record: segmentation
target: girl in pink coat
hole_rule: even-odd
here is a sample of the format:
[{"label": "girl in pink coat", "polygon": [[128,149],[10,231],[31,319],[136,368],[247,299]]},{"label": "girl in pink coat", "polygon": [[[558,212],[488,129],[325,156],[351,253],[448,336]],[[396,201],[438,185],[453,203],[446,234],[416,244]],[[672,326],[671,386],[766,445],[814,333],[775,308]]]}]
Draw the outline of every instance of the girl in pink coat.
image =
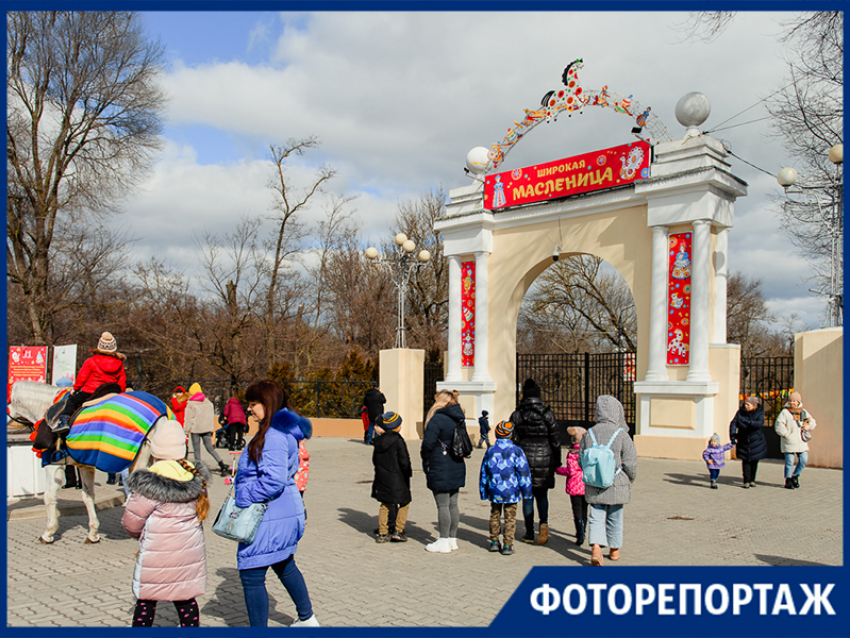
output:
[{"label": "girl in pink coat", "polygon": [[127,482],[131,492],[121,522],[131,537],[139,538],[140,545],[133,574],[132,590],[137,600],[131,626],[152,626],[158,600],[174,602],[181,626],[199,626],[199,610],[196,598],[206,592],[206,565],[204,536],[202,523],[209,510],[205,476],[210,477],[208,469],[200,462],[197,469],[185,459],[186,451],[185,435],[180,423],[174,420],[160,420],[149,443],[154,463],[148,469],[133,472]]},{"label": "girl in pink coat", "polygon": [[568,433],[572,438],[572,447],[567,453],[564,466],[556,468],[556,473],[567,477],[566,484],[566,492],[570,497],[576,532],[576,545],[582,545],[586,537],[587,517],[587,503],[585,499],[585,486],[583,480],[583,473],[578,461],[580,441],[587,429],[576,426],[567,428]]}]

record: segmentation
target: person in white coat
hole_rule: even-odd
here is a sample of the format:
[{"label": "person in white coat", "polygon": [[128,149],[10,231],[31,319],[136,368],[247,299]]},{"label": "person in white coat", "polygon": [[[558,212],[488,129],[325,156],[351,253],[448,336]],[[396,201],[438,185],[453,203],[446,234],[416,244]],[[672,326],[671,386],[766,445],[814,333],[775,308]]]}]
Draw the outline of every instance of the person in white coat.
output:
[{"label": "person in white coat", "polygon": [[785,458],[785,489],[795,489],[800,487],[799,476],[807,464],[809,447],[806,438],[811,438],[810,433],[816,426],[816,421],[803,407],[802,398],[799,392],[792,392],[785,406],[776,419],[774,428],[780,439],[780,449]]},{"label": "person in white coat", "polygon": [[184,421],[183,425],[185,434],[191,437],[194,460],[196,464],[201,461],[201,442],[218,465],[221,476],[226,476],[230,473],[230,469],[222,460],[215,450],[212,440],[212,433],[216,421],[214,407],[210,400],[206,397],[198,383],[193,383],[189,389],[184,415]]}]

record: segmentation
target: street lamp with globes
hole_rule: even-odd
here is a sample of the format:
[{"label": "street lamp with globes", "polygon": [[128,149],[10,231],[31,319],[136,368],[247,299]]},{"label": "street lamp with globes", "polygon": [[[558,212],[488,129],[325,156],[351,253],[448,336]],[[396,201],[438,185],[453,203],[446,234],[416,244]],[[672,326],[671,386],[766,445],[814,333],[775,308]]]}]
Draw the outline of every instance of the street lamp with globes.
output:
[{"label": "street lamp with globes", "polygon": [[407,288],[413,271],[431,260],[431,254],[426,250],[421,250],[414,256],[417,244],[402,233],[395,235],[396,250],[389,255],[381,256],[375,247],[366,248],[365,255],[379,266],[387,269],[394,278],[394,282],[398,292],[397,317],[397,331],[394,348],[406,348],[405,315],[405,304]]},{"label": "street lamp with globes", "polygon": [[[843,249],[843,177],[841,168],[843,164],[843,144],[837,144],[829,150],[828,158],[837,168],[835,176],[831,178],[829,184],[817,186],[807,186],[797,185],[798,174],[794,168],[786,167],[780,170],[776,177],[777,181],[784,189],[786,194],[803,194],[812,198],[817,205],[831,240],[830,253],[830,288],[828,292],[817,290],[809,290],[817,294],[826,295],[828,299],[828,317],[830,328],[843,325],[842,309],[843,305],[843,282],[841,275],[841,256]],[[817,196],[816,191],[827,192],[828,199],[825,203]],[[823,206],[829,206],[829,215],[824,215]]]}]

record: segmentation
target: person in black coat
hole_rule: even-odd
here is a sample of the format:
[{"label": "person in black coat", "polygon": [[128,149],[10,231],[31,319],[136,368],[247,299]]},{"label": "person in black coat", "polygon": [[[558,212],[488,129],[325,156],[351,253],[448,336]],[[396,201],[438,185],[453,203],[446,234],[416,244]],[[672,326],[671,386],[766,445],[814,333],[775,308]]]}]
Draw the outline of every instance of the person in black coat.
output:
[{"label": "person in black coat", "polygon": [[527,543],[534,543],[534,504],[536,500],[540,525],[537,544],[544,545],[548,540],[549,533],[548,518],[548,490],[553,488],[555,484],[554,476],[556,468],[560,465],[560,442],[557,422],[551,409],[542,402],[540,388],[533,379],[527,379],[523,386],[523,397],[515,412],[511,415],[510,420],[515,426],[514,440],[525,454],[531,469],[532,481],[532,499],[523,499],[523,513],[525,525],[525,533],[521,540]]},{"label": "person in black coat", "polygon": [[[398,431],[402,423],[401,417],[395,411],[382,415],[384,433],[375,439],[372,460],[375,470],[371,496],[380,502],[378,535],[376,539],[376,543],[384,543],[388,541],[403,542],[407,540],[404,530],[411,500],[410,479],[413,474],[407,444]],[[396,511],[393,533],[389,534],[390,513]]]},{"label": "person in black coat", "polygon": [[377,383],[374,383],[372,387],[366,391],[363,401],[364,405],[367,409],[369,421],[369,426],[365,435],[365,444],[372,444],[375,436],[375,427],[384,411],[384,406],[386,402],[386,398],[380,390]]},{"label": "person in black coat", "polygon": [[448,452],[455,428],[459,426],[465,427],[465,415],[458,401],[458,393],[442,389],[435,397],[435,401],[426,418],[425,429],[420,451],[428,488],[433,492],[438,511],[438,540],[426,546],[427,552],[448,553],[458,548],[456,539],[459,522],[458,496],[460,488],[465,485],[466,469],[463,459],[455,460]]},{"label": "person in black coat", "polygon": [[730,423],[729,433],[731,442],[736,444],[736,457],[742,461],[743,488],[756,487],[755,480],[759,461],[767,456],[767,444],[764,432],[764,425],[765,419],[763,407],[759,403],[759,399],[754,396],[748,396]]}]

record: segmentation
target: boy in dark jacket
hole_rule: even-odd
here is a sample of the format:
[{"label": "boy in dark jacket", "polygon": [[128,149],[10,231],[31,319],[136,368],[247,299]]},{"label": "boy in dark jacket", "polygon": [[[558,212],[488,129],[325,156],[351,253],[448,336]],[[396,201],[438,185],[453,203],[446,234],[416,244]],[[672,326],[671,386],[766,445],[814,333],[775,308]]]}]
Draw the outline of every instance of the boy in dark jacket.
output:
[{"label": "boy in dark jacket", "polygon": [[[496,442],[485,452],[480,472],[479,491],[482,500],[489,500],[491,504],[490,527],[490,544],[489,551],[509,555],[514,553],[513,545],[515,536],[517,505],[522,499],[531,498],[532,492],[532,482],[530,469],[523,450],[511,441],[514,425],[509,421],[501,421],[495,428]],[[499,540],[500,527],[503,529],[503,535],[504,544],[500,547]],[[501,520],[504,511],[504,524],[502,528]]]},{"label": "boy in dark jacket", "polygon": [[479,421],[480,435],[478,447],[481,448],[486,443],[488,449],[490,447],[489,434],[490,429],[488,415],[488,411],[483,410]]},{"label": "boy in dark jacket", "polygon": [[[407,446],[399,431],[402,421],[401,417],[395,412],[388,412],[382,415],[382,426],[384,433],[374,439],[374,447],[372,459],[375,470],[371,496],[380,502],[378,534],[376,543],[408,541],[404,531],[411,500],[410,479],[412,475],[412,468]],[[389,535],[388,520],[394,505],[398,507],[395,523],[395,530]]]}]

